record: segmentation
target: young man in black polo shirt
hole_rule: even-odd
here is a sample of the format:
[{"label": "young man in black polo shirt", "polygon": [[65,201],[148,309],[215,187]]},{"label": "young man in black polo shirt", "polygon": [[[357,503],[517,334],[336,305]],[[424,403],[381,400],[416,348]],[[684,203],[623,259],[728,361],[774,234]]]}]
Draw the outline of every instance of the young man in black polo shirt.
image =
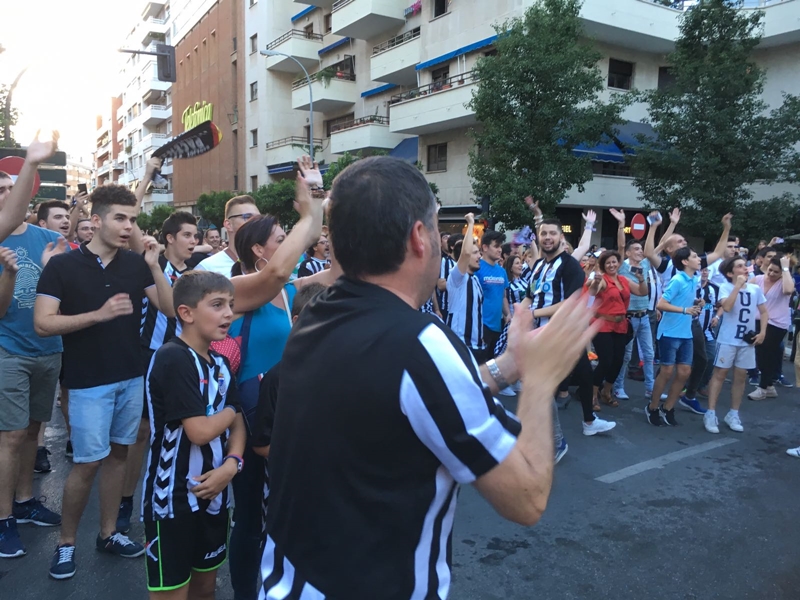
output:
[{"label": "young man in black polo shirt", "polygon": [[[338,175],[333,187],[329,212],[330,236],[344,276],[303,310],[285,348],[281,364],[277,411],[270,447],[271,490],[262,568],[263,598],[443,598],[449,591],[452,527],[459,483],[472,483],[504,518],[529,525],[536,522],[544,509],[552,482],[553,460],[551,406],[555,387],[570,371],[597,328],[590,325],[591,312],[576,298],[567,301],[541,337],[532,334],[530,311],[517,311],[509,335],[509,351],[480,369],[461,340],[437,318],[417,311],[432,293],[438,279],[441,255],[435,200],[424,177],[412,165],[386,156],[361,159]],[[515,420],[491,396],[519,378],[521,368],[524,383]],[[308,375],[308,364],[315,365],[313,378]]]},{"label": "young man in black polo shirt", "polygon": [[96,548],[124,557],[143,555],[144,547],[116,531],[116,519],[122,493],[128,446],[135,443],[142,411],[143,395],[143,372],[139,341],[142,305],[145,297],[168,316],[174,316],[171,287],[162,274],[158,260],[158,244],[151,242],[144,257],[124,249],[130,238],[137,214],[135,196],[122,185],[107,185],[98,187],[92,195],[92,222],[96,232],[92,241],[71,252],[53,257],[44,268],[38,284],[33,326],[40,336],[62,335],[64,347],[64,387],[70,390],[69,412],[74,465],[65,483],[61,536],[49,570],[52,578],[65,579],[75,574],[74,550],[78,525],[98,470],[103,464],[103,475],[100,482],[100,531]]}]

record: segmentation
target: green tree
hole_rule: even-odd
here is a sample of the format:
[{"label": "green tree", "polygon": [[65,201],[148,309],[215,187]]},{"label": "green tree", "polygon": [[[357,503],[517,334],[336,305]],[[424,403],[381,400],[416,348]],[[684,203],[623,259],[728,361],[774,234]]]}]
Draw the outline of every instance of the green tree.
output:
[{"label": "green tree", "polygon": [[326,190],[331,189],[333,181],[337,175],[347,167],[363,157],[362,153],[360,151],[356,154],[351,154],[348,152],[343,153],[336,161],[331,164],[327,172],[323,176],[323,185]]},{"label": "green tree", "polygon": [[197,203],[197,209],[201,217],[214,224],[217,228],[221,230],[224,221],[225,203],[237,194],[236,193],[227,191],[213,191],[199,195]]},{"label": "green tree", "polygon": [[152,212],[148,214],[144,212],[140,213],[136,220],[141,230],[150,234],[160,231],[164,221],[168,217],[175,212],[175,208],[168,205],[158,205],[153,208]]},{"label": "green tree", "polygon": [[585,41],[579,14],[582,2],[578,0],[540,0],[519,17],[495,26],[497,54],[481,58],[474,69],[480,85],[469,104],[481,125],[471,132],[476,144],[470,152],[469,174],[472,178],[475,196],[491,196],[491,216],[511,229],[530,223],[531,216],[521,200],[530,193],[537,198],[545,212],[551,212],[574,185],[583,192],[583,184],[593,178],[590,159],[573,155],[573,149],[580,145],[595,146],[621,121],[621,112],[628,101],[628,95],[615,95],[607,105],[597,97],[606,85],[597,63],[603,56]]},{"label": "green tree", "polygon": [[[9,140],[3,139],[2,134],[6,125],[6,101],[8,93],[8,85],[0,85],[0,148],[17,148],[20,146],[15,140],[12,133]],[[17,109],[12,107],[10,113],[10,117],[8,125],[12,127],[17,124],[18,114]]]},{"label": "green tree", "polygon": [[283,228],[288,230],[295,224],[299,217],[293,206],[295,195],[295,180],[291,178],[260,186],[253,195],[256,201],[256,204],[262,214],[270,214],[277,217]]},{"label": "green tree", "polygon": [[656,139],[643,139],[632,165],[635,183],[648,206],[663,209],[678,206],[683,210],[682,226],[689,234],[713,238],[720,229],[720,217],[730,211],[736,215],[735,231],[763,228],[749,239],[774,235],[770,218],[761,209],[771,206],[777,216],[783,213],[780,199],[749,205],[752,198],[751,186],[758,181],[765,183],[793,179],[797,174],[798,155],[792,146],[800,140],[800,103],[796,97],[785,95],[783,105],[770,111],[762,98],[766,73],[753,59],[753,52],[760,40],[763,12],[740,10],[741,3],[728,0],[707,0],[682,15],[679,35],[674,52],[667,58],[675,81],[668,86],[642,93],[641,98],[649,104],[649,119],[657,135]]}]

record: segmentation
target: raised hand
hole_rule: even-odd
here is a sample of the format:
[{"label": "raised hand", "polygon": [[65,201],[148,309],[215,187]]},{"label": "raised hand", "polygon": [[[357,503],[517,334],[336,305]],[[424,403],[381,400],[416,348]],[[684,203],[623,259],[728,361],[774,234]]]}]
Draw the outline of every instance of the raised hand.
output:
[{"label": "raised hand", "polygon": [[163,163],[162,158],[156,157],[152,157],[146,161],[146,167],[146,171],[145,169],[146,174],[152,175],[156,171],[160,169]]},{"label": "raised hand", "polygon": [[13,250],[4,247],[0,247],[0,265],[4,272],[8,272],[13,274],[18,272],[17,255]]},{"label": "raised hand", "polygon": [[747,277],[743,275],[738,275],[736,279],[736,286],[740,287],[744,286],[747,282]]},{"label": "raised hand", "polygon": [[785,255],[780,258],[780,263],[782,268],[789,268],[791,263],[790,259],[788,255]]},{"label": "raised hand", "polygon": [[541,209],[539,206],[539,200],[534,200],[531,194],[525,198],[525,202],[529,208],[534,211],[535,216],[540,216],[543,214]]},{"label": "raised hand", "polygon": [[133,306],[128,294],[120,293],[110,297],[97,312],[101,322],[105,322],[110,321],[120,316],[128,315],[133,313]]},{"label": "raised hand", "polygon": [[306,184],[312,188],[323,186],[323,179],[317,163],[312,161],[310,157],[306,155],[297,158],[299,170]]},{"label": "raised hand", "polygon": [[581,214],[585,222],[593,224],[596,223],[597,217],[596,212],[591,209],[589,209],[585,214]]},{"label": "raised hand", "polygon": [[464,216],[465,220],[470,227],[474,225],[475,219],[474,215],[473,213],[469,213]]},{"label": "raised hand", "polygon": [[662,221],[662,217],[659,212],[660,211],[652,211],[649,216],[651,221],[652,221],[652,226],[658,226]]},{"label": "raised hand", "polygon": [[729,228],[731,227],[732,217],[732,213],[727,213],[722,217],[721,221],[723,225]]},{"label": "raised hand", "polygon": [[623,210],[619,210],[614,208],[609,209],[609,211],[612,215],[620,224],[624,225],[625,221],[625,214]]},{"label": "raised hand", "polygon": [[51,242],[47,244],[42,254],[41,258],[42,268],[46,265],[53,256],[64,253],[67,249],[67,244],[66,240],[62,235],[55,243]]},{"label": "raised hand", "polygon": [[323,205],[327,202],[327,197],[313,194],[312,188],[322,186],[322,176],[316,162],[312,162],[309,156],[301,156],[297,161],[299,169],[296,180],[294,208],[302,217],[319,213],[320,223],[322,219]]},{"label": "raised hand", "polygon": [[29,145],[26,152],[26,160],[33,164],[37,165],[43,163],[54,155],[58,148],[59,133],[53,130],[49,140],[38,140],[42,130],[36,132],[35,138]]},{"label": "raised hand", "polygon": [[152,268],[158,268],[160,269],[158,261],[160,251],[160,247],[156,239],[151,236],[145,236],[142,240],[145,249],[144,258],[147,264]]},{"label": "raised hand", "polygon": [[670,220],[670,222],[676,225],[678,224],[680,220],[681,214],[680,208],[676,207],[671,212],[669,216]]}]

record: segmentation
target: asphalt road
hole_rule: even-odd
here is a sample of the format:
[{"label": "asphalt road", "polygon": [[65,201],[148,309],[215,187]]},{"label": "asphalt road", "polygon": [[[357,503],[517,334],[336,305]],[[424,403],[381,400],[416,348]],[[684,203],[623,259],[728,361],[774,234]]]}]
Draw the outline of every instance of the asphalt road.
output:
[{"label": "asphalt road", "polygon": [[[779,387],[779,399],[760,403],[745,401],[741,415],[746,432],[737,434],[727,429],[721,418],[727,408],[728,385],[723,389],[719,436],[704,432],[701,417],[682,411],[677,428],[654,428],[644,421],[641,383],[629,382],[628,392],[633,397],[617,409],[605,408],[601,416],[615,419],[619,425],[608,436],[583,437],[580,429],[581,411],[576,401],[560,413],[570,450],[558,466],[548,510],[538,525],[528,529],[504,522],[470,486],[461,491],[453,539],[454,574],[450,597],[458,600],[543,599],[712,599],[797,600],[800,596],[800,527],[797,510],[800,487],[800,461],[784,454],[787,447],[800,445],[800,391]],[[146,598],[143,560],[121,560],[94,551],[98,512],[96,492],[82,523],[77,551],[78,573],[72,580],[56,582],[48,578],[47,569],[58,535],[57,529],[19,526],[29,555],[18,559],[0,559],[0,599],[26,600],[31,599],[77,600],[90,599],[137,600]],[[40,493],[49,499],[49,505],[59,506],[68,464],[63,457],[65,431],[59,414],[47,433],[54,471],[36,478]],[[219,579],[218,600],[232,599],[226,569]],[[142,539],[141,524],[136,524],[131,535]]]}]

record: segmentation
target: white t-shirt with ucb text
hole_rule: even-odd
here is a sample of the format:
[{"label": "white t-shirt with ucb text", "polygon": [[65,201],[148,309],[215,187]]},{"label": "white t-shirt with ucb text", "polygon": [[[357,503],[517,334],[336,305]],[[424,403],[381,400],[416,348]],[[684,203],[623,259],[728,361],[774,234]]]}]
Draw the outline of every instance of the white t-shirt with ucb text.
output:
[{"label": "white t-shirt with ucb text", "polygon": [[[761,289],[757,285],[748,283],[741,288],[732,310],[724,313],[717,338],[718,343],[736,346],[748,346],[747,342],[743,338],[750,331],[755,331],[755,325],[759,312],[759,306],[766,303],[766,299]],[[731,295],[735,287],[730,281],[720,286],[719,300],[723,301]]]}]

